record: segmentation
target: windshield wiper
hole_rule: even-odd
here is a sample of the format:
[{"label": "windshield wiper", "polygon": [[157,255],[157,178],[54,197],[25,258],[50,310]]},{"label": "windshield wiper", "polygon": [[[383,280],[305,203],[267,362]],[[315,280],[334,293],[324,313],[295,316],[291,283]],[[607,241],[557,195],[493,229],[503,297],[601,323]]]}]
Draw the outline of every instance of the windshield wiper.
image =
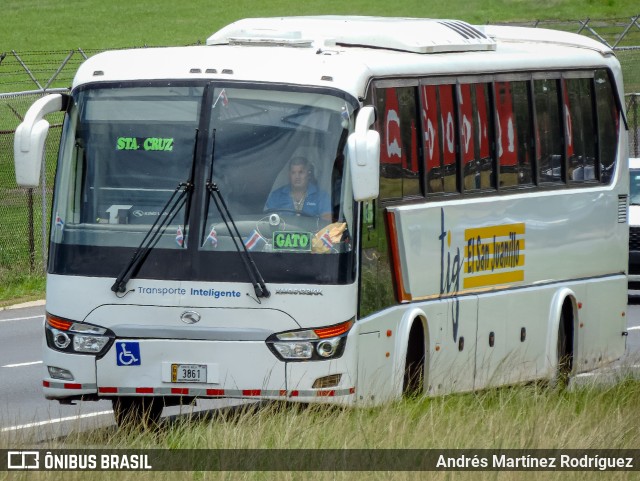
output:
[{"label": "windshield wiper", "polygon": [[196,129],[194,147],[189,178],[186,182],[179,183],[172,194],[158,214],[157,218],[145,235],[142,241],[134,253],[130,261],[119,274],[111,288],[114,293],[122,293],[126,291],[126,286],[128,282],[138,271],[150,252],[160,240],[160,236],[171,223],[183,206],[187,204],[187,210],[185,213],[185,231],[183,235],[187,236],[190,201],[193,190],[194,182],[195,161],[197,149],[198,129]]},{"label": "windshield wiper", "polygon": [[214,156],[215,152],[215,142],[216,130],[214,129],[212,133],[212,149],[209,176],[206,183],[206,188],[214,202],[219,212],[233,242],[237,250],[240,255],[254,289],[255,294],[257,298],[266,298],[270,297],[270,293],[260,272],[246,246],[223,197],[217,184],[213,182],[212,177]]}]

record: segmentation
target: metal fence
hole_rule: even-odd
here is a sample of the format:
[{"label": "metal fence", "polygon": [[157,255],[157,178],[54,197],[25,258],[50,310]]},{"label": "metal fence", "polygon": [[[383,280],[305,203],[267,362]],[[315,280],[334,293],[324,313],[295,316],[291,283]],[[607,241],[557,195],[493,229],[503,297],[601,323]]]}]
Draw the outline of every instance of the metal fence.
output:
[{"label": "metal fence", "polygon": [[12,272],[25,272],[39,273],[43,272],[46,259],[46,240],[48,236],[48,222],[50,214],[51,196],[56,159],[57,143],[59,142],[62,118],[61,114],[49,116],[48,120],[51,125],[50,134],[47,140],[46,156],[41,177],[41,185],[35,189],[23,189],[16,186],[13,162],[13,149],[14,131],[28,108],[42,93],[3,95],[0,99],[0,252],[0,282],[10,276]]},{"label": "metal fence", "polygon": [[[40,96],[55,91],[66,91],[70,86],[76,70],[85,59],[100,51],[76,49],[65,51],[52,51],[0,52],[0,286],[14,274],[28,272],[41,275],[45,269],[53,180],[55,173],[57,147],[61,130],[62,114],[52,114],[47,119],[51,125],[41,177],[41,185],[36,189],[23,189],[16,186],[13,163],[13,141],[15,129],[30,105]],[[640,14],[631,17],[601,20],[591,19],[563,21],[559,20],[534,21],[509,24],[576,32],[603,42],[615,50],[622,65],[626,86],[625,101],[629,123],[630,152],[632,156],[640,157]]]},{"label": "metal fence", "polygon": [[549,20],[534,20],[518,22],[495,23],[500,25],[523,26],[538,28],[547,28],[557,30],[567,31],[584,35],[595,39],[615,50],[638,49],[640,45],[640,15],[636,14],[633,16],[627,17],[600,19],[595,19],[561,20],[557,19]]},{"label": "metal fence", "polygon": [[629,126],[629,156],[640,158],[640,93],[626,94],[626,109]]}]

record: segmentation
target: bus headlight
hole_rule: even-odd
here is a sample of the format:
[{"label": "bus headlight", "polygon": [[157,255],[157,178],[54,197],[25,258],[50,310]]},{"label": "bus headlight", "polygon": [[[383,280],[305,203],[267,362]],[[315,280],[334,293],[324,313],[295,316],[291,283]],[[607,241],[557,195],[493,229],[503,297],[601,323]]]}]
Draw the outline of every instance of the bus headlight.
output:
[{"label": "bus headlight", "polygon": [[313,345],[309,342],[274,342],[273,346],[278,352],[282,358],[289,360],[293,359],[298,360],[310,359],[313,354]]},{"label": "bus headlight", "polygon": [[266,341],[268,347],[278,358],[284,361],[302,361],[335,359],[341,357],[345,349],[347,335],[354,323],[353,319],[346,322],[327,327],[283,332],[271,335]]},{"label": "bus headlight", "polygon": [[75,334],[74,337],[74,351],[82,353],[88,353],[99,354],[108,343],[109,343],[110,339],[109,337],[101,336],[91,336]]},{"label": "bus headlight", "polygon": [[90,354],[98,356],[103,355],[111,345],[115,337],[113,333],[107,329],[102,327],[84,323],[80,323],[58,317],[47,313],[45,325],[45,335],[48,347],[55,350],[64,352],[82,354]]}]

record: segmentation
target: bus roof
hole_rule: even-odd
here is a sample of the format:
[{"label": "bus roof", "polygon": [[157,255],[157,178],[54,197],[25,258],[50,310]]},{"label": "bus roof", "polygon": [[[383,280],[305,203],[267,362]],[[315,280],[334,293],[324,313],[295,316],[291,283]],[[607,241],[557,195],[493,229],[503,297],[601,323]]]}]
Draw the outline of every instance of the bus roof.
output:
[{"label": "bus roof", "polygon": [[[610,66],[618,76],[619,65],[608,47],[590,38],[565,32],[533,28],[492,26],[474,26],[455,20],[323,16],[319,17],[290,17],[241,20],[223,28],[208,39],[206,46],[151,48],[104,52],[88,59],[78,70],[73,86],[96,82],[163,79],[199,79],[257,81],[331,87],[346,91],[357,97],[364,97],[370,78],[472,74],[493,74],[501,71],[548,70],[563,68],[588,68]],[[549,54],[549,45],[553,45],[553,55]]]},{"label": "bus roof", "polygon": [[241,20],[230,24],[208,38],[207,45],[229,44],[241,45],[262,44],[307,45],[319,48],[339,46],[354,46],[378,48],[418,53],[431,53],[485,50],[495,50],[495,42],[475,27],[462,21],[429,19],[404,18],[323,16],[314,17],[253,18]]}]

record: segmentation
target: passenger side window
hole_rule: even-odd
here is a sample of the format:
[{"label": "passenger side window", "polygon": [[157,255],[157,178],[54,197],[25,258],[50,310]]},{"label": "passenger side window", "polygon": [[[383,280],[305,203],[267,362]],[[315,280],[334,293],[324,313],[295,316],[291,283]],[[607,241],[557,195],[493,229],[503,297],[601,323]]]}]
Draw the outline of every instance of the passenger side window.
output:
[{"label": "passenger side window", "polygon": [[408,198],[422,195],[421,178],[418,152],[415,87],[391,87],[377,89],[375,95],[376,106],[379,115],[377,128],[381,135],[381,150],[380,195],[381,199],[397,199]]},{"label": "passenger side window", "polygon": [[601,182],[605,183],[609,183],[613,175],[618,144],[619,120],[619,114],[610,80],[605,70],[598,70],[595,74],[595,88],[597,112],[597,123],[600,143],[599,147],[600,177]]},{"label": "passenger side window", "polygon": [[593,111],[593,96],[591,86],[591,80],[587,78],[564,79],[564,103],[565,125],[567,138],[568,170],[568,180],[572,182],[592,181],[596,179],[595,166],[597,133],[595,126]]},{"label": "passenger side window", "polygon": [[493,173],[493,161],[489,139],[493,137],[491,119],[488,115],[489,109],[488,104],[489,98],[487,84],[460,84],[458,93],[460,116],[459,124],[462,156],[464,187],[464,191],[484,190],[496,187]]},{"label": "passenger side window", "polygon": [[561,185],[589,182],[610,183],[615,168],[620,124],[619,103],[609,73],[604,69],[594,71],[520,72],[453,78],[425,78],[415,87],[413,79],[377,80],[367,99],[377,107],[378,116],[376,126],[381,135],[380,175],[380,199],[397,201],[416,198],[427,195],[468,193],[474,195],[525,187],[555,188]]},{"label": "passenger side window", "polygon": [[475,104],[474,119],[476,139],[476,157],[480,163],[480,175],[481,179],[480,184],[480,189],[496,189],[496,184],[494,166],[494,154],[492,146],[492,141],[494,137],[494,131],[492,118],[490,114],[491,110],[490,103],[490,84],[480,83],[472,86],[472,93],[475,92]]},{"label": "passenger side window", "polygon": [[495,82],[495,89],[498,133],[497,131],[497,141],[500,183],[500,187],[514,187],[522,185],[529,185],[533,182],[532,169],[533,147],[531,139],[531,129],[529,93],[528,82],[522,81],[514,81],[512,82]]},{"label": "passenger side window", "polygon": [[553,182],[558,183],[563,181],[562,174],[562,167],[564,155],[563,142],[564,135],[560,115],[558,81],[554,79],[540,79],[534,81],[534,89],[536,116],[536,126],[535,130],[536,152],[539,179],[540,183],[546,183]]},{"label": "passenger side window", "polygon": [[420,89],[422,124],[422,137],[426,175],[426,193],[458,192],[457,179],[457,152],[456,145],[460,138],[456,126],[456,117],[454,98],[454,85],[422,85]]}]

